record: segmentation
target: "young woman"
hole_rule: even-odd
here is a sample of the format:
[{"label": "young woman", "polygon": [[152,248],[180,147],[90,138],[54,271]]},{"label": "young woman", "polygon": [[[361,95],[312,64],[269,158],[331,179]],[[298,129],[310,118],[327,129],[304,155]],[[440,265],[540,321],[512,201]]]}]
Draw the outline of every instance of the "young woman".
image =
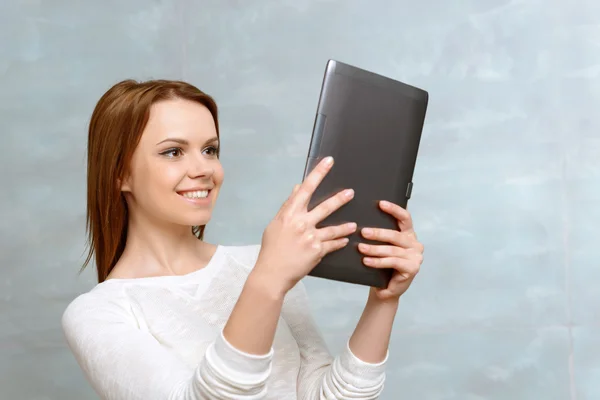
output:
[{"label": "young woman", "polygon": [[382,201],[381,210],[397,218],[399,230],[362,229],[362,236],[383,242],[379,245],[359,245],[365,264],[373,268],[390,267],[396,271],[388,289],[371,289],[362,316],[344,350],[334,359],[329,353],[310,314],[306,292],[300,281],[324,256],[348,244],[347,236],[358,228],[353,224],[316,229],[317,223],[352,199],[353,190],[347,189],[307,212],[309,198],[334,163],[325,158],[303,183],[297,186],[263,233],[261,246],[220,246],[201,240],[225,177],[219,159],[219,136],[217,107],[212,98],[187,83],[175,81],[118,82],[98,101],[90,122],[88,142],[87,224],[90,248],[86,264],[94,257],[100,282],[91,291],[76,298],[65,311],[62,322],[67,341],[91,385],[103,399],[184,399],[188,400],[213,399],[377,399],[384,384],[389,339],[400,296],[406,291],[421,266],[423,247],[416,238],[409,213],[396,205]]}]

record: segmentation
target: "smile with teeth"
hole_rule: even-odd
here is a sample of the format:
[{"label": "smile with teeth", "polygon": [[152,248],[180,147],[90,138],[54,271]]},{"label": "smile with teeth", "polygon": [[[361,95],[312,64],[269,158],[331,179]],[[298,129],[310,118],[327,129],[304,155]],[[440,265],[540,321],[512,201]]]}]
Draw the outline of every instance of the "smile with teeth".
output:
[{"label": "smile with teeth", "polygon": [[200,191],[195,191],[185,192],[181,193],[182,196],[191,199],[197,199],[206,198],[208,195],[209,191],[207,190],[198,190]]}]

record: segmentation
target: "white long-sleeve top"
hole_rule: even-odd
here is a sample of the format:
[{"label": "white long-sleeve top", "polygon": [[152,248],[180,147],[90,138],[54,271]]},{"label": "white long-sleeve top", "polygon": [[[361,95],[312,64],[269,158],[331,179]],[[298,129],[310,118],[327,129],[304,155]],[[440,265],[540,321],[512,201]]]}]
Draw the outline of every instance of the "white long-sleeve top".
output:
[{"label": "white long-sleeve top", "polygon": [[385,361],[379,364],[365,363],[352,354],[348,345],[335,359],[330,355],[310,313],[308,299],[302,283],[297,284],[286,296],[271,351],[263,356],[247,354],[236,349],[224,339],[222,331],[240,294],[246,279],[257,258],[259,246],[219,246],[207,267],[186,275],[107,280],[73,300],[64,313],[62,323],[67,342],[89,382],[101,398],[115,400],[153,399],[186,400],[254,400],[258,399],[281,400],[314,400],[377,399],[382,391],[385,378]]}]

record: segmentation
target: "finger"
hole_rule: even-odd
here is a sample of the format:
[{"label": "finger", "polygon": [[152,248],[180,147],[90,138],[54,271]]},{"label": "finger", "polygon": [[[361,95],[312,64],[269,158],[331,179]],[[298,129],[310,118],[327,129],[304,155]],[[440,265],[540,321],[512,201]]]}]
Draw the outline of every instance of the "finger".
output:
[{"label": "finger", "polygon": [[354,191],[351,189],[347,189],[340,192],[317,205],[314,209],[310,211],[309,216],[311,222],[315,225],[320,222],[347,203],[354,197]]},{"label": "finger", "polygon": [[408,258],[409,254],[408,250],[397,246],[381,245],[371,245],[364,243],[359,243],[358,248],[361,253],[367,256],[376,257],[389,257]]},{"label": "finger", "polygon": [[397,271],[405,280],[417,274],[420,268],[419,264],[413,260],[406,259],[402,258],[392,257],[375,258],[371,257],[363,257],[363,263],[368,266],[373,268],[384,269],[393,269]]},{"label": "finger", "polygon": [[413,221],[410,213],[405,209],[396,204],[386,201],[380,201],[380,208],[385,212],[391,215],[398,221],[398,225],[401,231],[406,232],[414,232]]},{"label": "finger", "polygon": [[357,228],[356,223],[347,223],[347,224],[332,226],[321,228],[317,230],[317,236],[319,240],[323,241],[327,241],[337,239],[342,237],[347,236],[355,232]]},{"label": "finger", "polygon": [[306,207],[315,191],[319,185],[323,180],[330,170],[333,164],[333,157],[326,157],[313,169],[300,186],[292,201],[291,206],[295,208]]},{"label": "finger", "polygon": [[324,241],[322,247],[323,251],[323,256],[343,248],[349,243],[349,239],[347,238],[340,238],[340,239],[326,241],[325,243]]},{"label": "finger", "polygon": [[411,248],[415,239],[409,237],[408,233],[406,233],[395,230],[376,228],[363,228],[361,231],[362,236],[368,239],[388,243],[397,246],[405,248]]}]

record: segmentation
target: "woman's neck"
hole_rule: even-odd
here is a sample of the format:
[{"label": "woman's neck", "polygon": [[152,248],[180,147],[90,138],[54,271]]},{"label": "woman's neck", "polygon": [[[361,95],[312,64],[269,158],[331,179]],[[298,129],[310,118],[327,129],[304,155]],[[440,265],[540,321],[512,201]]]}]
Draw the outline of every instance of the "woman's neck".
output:
[{"label": "woman's neck", "polygon": [[182,275],[198,270],[206,265],[214,253],[216,246],[200,241],[192,232],[192,227],[183,225],[158,223],[138,216],[132,217],[130,214],[127,237],[124,252],[111,273],[113,276],[141,277],[171,275]]}]

